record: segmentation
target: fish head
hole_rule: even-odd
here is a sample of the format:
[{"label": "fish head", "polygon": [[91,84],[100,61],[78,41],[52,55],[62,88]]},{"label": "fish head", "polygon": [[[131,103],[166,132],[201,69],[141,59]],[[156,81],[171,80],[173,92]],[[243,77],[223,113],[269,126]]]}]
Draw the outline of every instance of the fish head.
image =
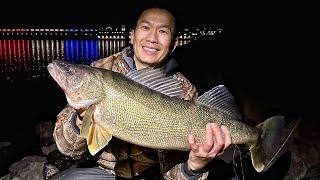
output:
[{"label": "fish head", "polygon": [[52,77],[62,89],[66,96],[67,100],[70,105],[76,109],[85,108],[89,107],[91,105],[96,103],[102,99],[104,93],[101,72],[87,65],[73,64],[67,62],[62,60],[53,60],[47,67],[49,73]]}]

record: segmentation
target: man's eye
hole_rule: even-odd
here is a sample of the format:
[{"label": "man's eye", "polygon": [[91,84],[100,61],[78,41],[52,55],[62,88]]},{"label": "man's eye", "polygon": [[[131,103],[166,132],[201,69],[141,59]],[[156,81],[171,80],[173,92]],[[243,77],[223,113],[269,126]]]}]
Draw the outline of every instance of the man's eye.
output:
[{"label": "man's eye", "polygon": [[168,30],[160,30],[160,33],[163,34],[168,34]]},{"label": "man's eye", "polygon": [[150,28],[147,26],[141,26],[141,29],[144,30],[148,30]]}]

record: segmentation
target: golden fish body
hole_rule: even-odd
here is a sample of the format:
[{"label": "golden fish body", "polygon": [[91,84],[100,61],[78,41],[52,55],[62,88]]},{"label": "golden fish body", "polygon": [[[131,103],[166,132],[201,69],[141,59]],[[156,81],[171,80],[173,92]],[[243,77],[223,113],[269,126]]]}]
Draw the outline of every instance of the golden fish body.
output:
[{"label": "golden fish body", "polygon": [[212,122],[227,126],[231,132],[233,144],[249,144],[257,141],[259,134],[258,130],[243,123],[235,119],[236,117],[221,109],[207,106],[195,102],[187,101],[176,98],[172,98],[155,91],[149,89],[137,83],[133,83],[117,74],[108,71],[104,76],[105,99],[95,106],[97,108],[94,120],[104,124],[103,126],[114,136],[123,140],[143,146],[159,149],[175,149],[186,150],[191,149],[187,140],[187,135],[191,133],[195,136],[198,141],[202,141],[205,134],[205,130],[206,124]]},{"label": "golden fish body", "polygon": [[187,139],[187,134],[193,134],[200,143],[205,137],[205,125],[211,122],[226,126],[230,131],[233,144],[245,144],[250,149],[252,162],[255,169],[260,172],[268,169],[278,157],[280,151],[295,128],[297,123],[291,123],[287,128],[283,116],[272,116],[254,128],[240,121],[240,115],[235,106],[233,97],[224,86],[217,86],[205,93],[194,102],[181,100],[181,89],[178,82],[174,78],[165,76],[160,69],[146,69],[130,72],[125,76],[105,69],[93,68],[89,66],[71,64],[64,61],[54,61],[48,65],[48,71],[65,93],[69,105],[76,109],[83,108],[87,109],[83,122],[80,135],[86,138],[89,151],[93,155],[105,147],[113,136],[128,142],[155,149],[167,149],[186,150],[190,149]]}]

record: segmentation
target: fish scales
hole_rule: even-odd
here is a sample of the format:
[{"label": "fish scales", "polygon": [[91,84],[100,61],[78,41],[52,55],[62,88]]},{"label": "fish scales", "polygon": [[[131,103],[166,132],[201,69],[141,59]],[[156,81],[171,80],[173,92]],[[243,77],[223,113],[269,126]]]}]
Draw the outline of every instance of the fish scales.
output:
[{"label": "fish scales", "polygon": [[[141,85],[134,83],[129,83],[120,76],[111,77],[105,74],[104,81],[106,94],[104,99],[109,99],[99,106],[105,107],[103,112],[101,112],[101,117],[110,117],[117,120],[112,123],[106,123],[106,126],[114,125],[108,128],[112,130],[114,136],[133,143],[141,143],[146,146],[154,148],[165,149],[181,149],[185,150],[190,149],[187,139],[187,134],[193,133],[200,143],[205,132],[204,126],[209,122],[213,122],[226,125],[231,130],[232,138],[234,143],[241,143],[250,141],[254,142],[258,137],[258,133],[251,127],[236,121],[230,124],[229,121],[234,121],[232,116],[220,110],[212,108],[205,107],[201,105],[175,98],[171,98],[162,94],[153,91],[147,88],[141,88]],[[239,136],[237,132],[240,127],[242,134]]]}]

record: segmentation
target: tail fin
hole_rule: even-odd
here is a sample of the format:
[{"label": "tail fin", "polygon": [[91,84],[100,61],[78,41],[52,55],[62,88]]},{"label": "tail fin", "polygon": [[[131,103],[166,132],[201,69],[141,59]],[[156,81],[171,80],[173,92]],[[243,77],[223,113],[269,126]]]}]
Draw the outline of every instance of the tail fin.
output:
[{"label": "tail fin", "polygon": [[291,121],[288,123],[285,122],[284,117],[279,115],[280,116],[274,116],[267,119],[263,122],[256,126],[261,130],[260,140],[257,144],[250,147],[251,157],[252,163],[257,172],[266,171],[284,151],[284,147],[288,141],[291,135],[297,126],[298,122],[297,120]]}]

